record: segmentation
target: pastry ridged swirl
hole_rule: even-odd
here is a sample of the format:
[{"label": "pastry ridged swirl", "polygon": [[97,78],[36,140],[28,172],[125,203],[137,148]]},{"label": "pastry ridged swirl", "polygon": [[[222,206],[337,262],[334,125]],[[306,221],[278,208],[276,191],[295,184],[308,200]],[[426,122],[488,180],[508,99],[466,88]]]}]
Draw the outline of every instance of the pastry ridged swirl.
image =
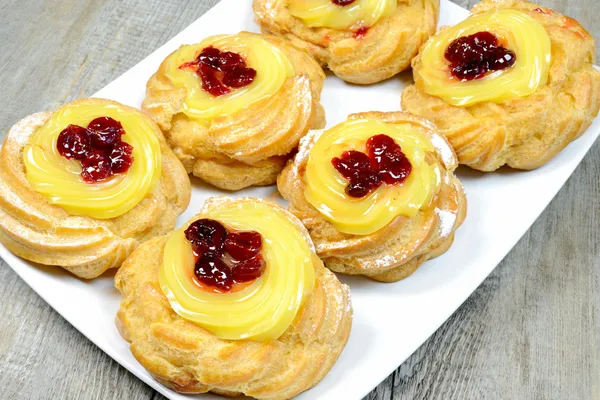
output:
[{"label": "pastry ridged swirl", "polygon": [[461,163],[482,171],[492,171],[504,165],[520,169],[534,169],[546,163],[571,142],[585,132],[600,109],[600,73],[594,69],[595,43],[592,37],[573,19],[531,3],[513,0],[485,0],[473,7],[473,12],[482,12],[495,9],[515,9],[526,13],[539,22],[546,30],[550,39],[552,51],[548,82],[529,96],[513,98],[499,102],[483,102],[465,107],[452,106],[441,99],[427,94],[423,89],[418,72],[423,67],[420,55],[413,62],[415,83],[402,93],[402,109],[420,115],[437,124],[454,148]]},{"label": "pastry ridged swirl", "polygon": [[[158,381],[177,391],[185,393],[203,393],[208,391],[229,396],[244,394],[260,399],[288,399],[313,386],[321,380],[337,360],[349,337],[352,315],[348,288],[331,273],[314,254],[315,289],[305,301],[292,324],[278,339],[264,342],[245,340],[221,340],[201,327],[184,319],[174,312],[159,285],[158,274],[167,236],[153,239],[143,244],[130,256],[116,275],[115,284],[124,297],[117,318],[117,325],[123,337],[130,342],[133,355]],[[310,244],[309,234],[299,221],[282,209]],[[236,201],[224,198],[214,198],[207,201],[201,213],[226,201]]]},{"label": "pastry ridged swirl", "polygon": [[178,88],[166,77],[167,58],[148,82],[146,96],[142,107],[164,131],[168,142],[189,172],[220,188],[234,190],[253,185],[266,185],[274,183],[289,153],[296,148],[299,140],[308,130],[324,126],[325,116],[323,108],[319,102],[325,75],[319,65],[307,54],[296,49],[280,38],[271,36],[242,33],[260,37],[277,47],[289,59],[296,73],[287,79],[275,94],[254,102],[236,112],[219,116],[207,121],[192,118],[183,113],[183,106],[187,93],[185,88]]},{"label": "pastry ridged swirl", "polygon": [[370,118],[389,123],[409,123],[421,130],[429,137],[436,150],[434,155],[440,167],[441,185],[429,207],[419,210],[414,217],[397,216],[382,229],[367,235],[353,235],[340,232],[316,209],[307,201],[304,194],[306,186],[305,172],[310,150],[323,131],[311,131],[301,142],[299,151],[293,161],[289,162],[278,179],[278,188],[284,198],[290,202],[289,210],[300,219],[307,228],[314,242],[319,256],[325,263],[327,267],[337,272],[365,275],[377,280],[389,282],[400,280],[411,274],[424,262],[445,252],[452,243],[455,231],[462,223],[466,215],[466,200],[463,187],[453,172],[457,166],[457,160],[450,146],[430,123],[418,117],[398,112],[383,113],[379,112],[369,112],[350,115],[348,119],[359,118]]},{"label": "pastry ridged swirl", "polygon": [[[32,189],[27,180],[22,159],[22,151],[30,136],[51,117],[52,113],[47,112],[34,114],[21,120],[10,130],[0,151],[0,242],[13,253],[28,260],[47,265],[58,265],[82,278],[95,278],[108,269],[119,267],[124,260],[142,241],[170,230],[174,227],[176,217],[183,212],[189,202],[190,194],[189,178],[181,164],[167,145],[158,127],[155,132],[159,137],[162,155],[162,175],[156,187],[132,209],[119,217],[106,220],[99,220],[84,216],[74,216],[58,206],[51,205],[46,198]],[[105,102],[107,100],[91,100]]]},{"label": "pastry ridged swirl", "polygon": [[364,37],[357,39],[353,30],[341,30],[323,27],[317,28],[309,28],[299,19],[291,15],[286,0],[254,0],[253,5],[256,21],[264,33],[274,34],[288,39],[294,46],[307,51],[339,77],[346,81],[359,84],[370,84],[386,79],[409,67],[412,59],[416,56],[419,48],[436,30],[439,11],[439,0],[399,0],[396,10],[390,15],[381,19],[370,28]]}]

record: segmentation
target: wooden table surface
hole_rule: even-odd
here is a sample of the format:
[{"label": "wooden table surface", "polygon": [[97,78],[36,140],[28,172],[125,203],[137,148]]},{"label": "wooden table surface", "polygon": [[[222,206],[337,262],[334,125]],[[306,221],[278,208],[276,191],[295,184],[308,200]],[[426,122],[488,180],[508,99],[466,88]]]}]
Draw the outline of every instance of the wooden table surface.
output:
[{"label": "wooden table surface", "polygon": [[[594,146],[562,190],[514,249],[459,310],[394,373],[366,398],[376,399],[600,399],[600,142]],[[20,118],[37,111],[50,110],[70,100],[91,95],[134,65],[209,9],[218,0],[1,0],[0,5],[0,81],[4,105],[0,117],[1,136]],[[0,259],[0,399],[164,399],[96,347],[54,311]],[[600,38],[600,7],[596,0],[538,0],[541,4],[578,19],[596,38]],[[471,7],[477,0],[455,0],[462,6]]]}]

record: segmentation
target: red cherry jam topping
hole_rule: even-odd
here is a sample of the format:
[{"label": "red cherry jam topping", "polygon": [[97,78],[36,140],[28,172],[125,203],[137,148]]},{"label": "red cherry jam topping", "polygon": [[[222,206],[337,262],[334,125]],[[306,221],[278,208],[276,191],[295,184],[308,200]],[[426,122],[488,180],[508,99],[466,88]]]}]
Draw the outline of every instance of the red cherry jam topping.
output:
[{"label": "red cherry jam topping", "polygon": [[133,163],[133,157],[132,155],[133,147],[129,144],[125,142],[117,142],[112,148],[109,154],[111,165],[111,170],[113,174],[118,173],[125,173]]},{"label": "red cherry jam topping", "polygon": [[366,143],[367,154],[354,150],[346,151],[339,157],[334,157],[331,162],[336,170],[349,181],[344,191],[351,197],[360,198],[365,196],[385,183],[389,185],[400,184],[406,180],[412,169],[412,165],[397,143],[390,137],[384,134],[371,136]]},{"label": "red cherry jam topping", "polygon": [[81,175],[84,181],[88,183],[102,181],[108,178],[112,173],[110,159],[104,150],[92,150],[87,155],[85,159],[81,160],[82,171]]},{"label": "red cherry jam topping", "polygon": [[121,136],[125,133],[122,127],[121,123],[109,117],[100,117],[93,120],[88,124],[88,128],[92,145],[99,149],[108,149],[113,147],[116,143],[121,142]]},{"label": "red cherry jam topping", "polygon": [[333,3],[340,6],[346,6],[351,4],[355,2],[357,0],[332,0]]},{"label": "red cherry jam topping", "polygon": [[361,152],[352,150],[343,152],[340,158],[336,157],[332,159],[332,164],[337,171],[349,181],[348,185],[346,186],[345,191],[349,196],[359,198],[366,196],[367,194],[381,185],[381,180],[377,171],[372,164],[368,156]]},{"label": "red cherry jam topping", "polygon": [[495,35],[486,31],[482,31],[472,35],[460,37],[452,42],[445,51],[445,57],[450,63],[450,71],[453,76],[463,81],[468,81],[482,78],[490,71],[502,70],[511,67],[516,62],[516,56],[514,52],[502,46]]},{"label": "red cherry jam topping", "polygon": [[199,75],[202,81],[202,89],[216,97],[229,93],[234,88],[240,88],[248,85],[252,83],[256,77],[257,71],[251,68],[247,67],[246,63],[242,56],[236,53],[227,51],[223,52],[214,47],[210,46],[203,49],[195,60],[184,64],[179,67],[181,69],[191,69]]},{"label": "red cherry jam topping", "polygon": [[192,245],[196,258],[194,273],[196,279],[201,283],[214,288],[222,292],[230,292],[235,284],[253,281],[261,276],[265,267],[265,263],[261,253],[262,243],[262,236],[256,231],[237,231],[229,230],[218,221],[210,219],[201,219],[192,223],[185,231],[186,238]]},{"label": "red cherry jam topping", "polygon": [[87,129],[77,125],[68,125],[59,135],[57,142],[57,147],[59,154],[68,159],[84,160],[91,149],[91,141]]},{"label": "red cherry jam topping", "polygon": [[125,173],[133,163],[133,147],[127,143],[122,142],[121,136],[125,133],[121,123],[109,117],[99,117],[90,122],[87,128],[76,125],[68,125],[59,135],[57,141],[57,148],[60,155],[66,158],[80,161],[82,169],[81,176],[86,183],[93,183],[105,180],[116,173]]}]

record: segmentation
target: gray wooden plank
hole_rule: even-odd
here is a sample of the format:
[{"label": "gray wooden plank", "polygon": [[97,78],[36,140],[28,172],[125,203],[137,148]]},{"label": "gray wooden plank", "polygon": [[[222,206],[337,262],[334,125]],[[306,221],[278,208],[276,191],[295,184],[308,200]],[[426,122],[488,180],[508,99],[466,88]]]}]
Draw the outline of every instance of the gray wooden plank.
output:
[{"label": "gray wooden plank", "polygon": [[[455,314],[393,374],[368,396],[368,400],[409,399],[600,399],[600,250],[598,198],[600,194],[600,144],[596,144],[566,185],[530,230],[496,270]],[[20,0],[5,0],[0,3],[0,32],[3,48],[0,58],[0,80],[5,105],[0,117],[0,132],[4,132],[20,117],[93,93],[131,67],[210,8],[218,0]],[[0,399],[164,399],[92,344],[60,317],[0,260],[0,302],[3,306],[0,324]],[[600,38],[600,9],[594,0],[538,0],[542,4],[578,19],[596,38]],[[455,0],[459,4],[469,8],[476,0]]]}]

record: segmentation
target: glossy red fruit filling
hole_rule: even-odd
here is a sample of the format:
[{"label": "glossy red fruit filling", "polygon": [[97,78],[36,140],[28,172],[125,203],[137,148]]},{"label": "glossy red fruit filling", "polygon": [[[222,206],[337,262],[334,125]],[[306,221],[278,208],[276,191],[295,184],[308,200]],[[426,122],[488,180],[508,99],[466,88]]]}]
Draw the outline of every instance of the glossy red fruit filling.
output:
[{"label": "glossy red fruit filling", "polygon": [[463,81],[468,81],[484,77],[488,72],[493,71],[502,70],[511,67],[516,61],[516,56],[514,52],[502,46],[495,35],[489,32],[483,31],[472,35],[460,37],[452,42],[445,51],[445,57],[450,63],[450,71],[453,76]]},{"label": "glossy red fruit filling", "polygon": [[185,235],[188,241],[190,241],[194,247],[194,251],[199,254],[209,252],[213,253],[219,256],[223,256],[225,241],[228,233],[226,228],[222,224],[217,221],[209,219],[201,219],[193,222],[185,231]]},{"label": "glossy red fruit filling", "polygon": [[361,39],[365,37],[369,29],[368,27],[360,27],[354,34],[354,38],[357,39]]},{"label": "glossy red fruit filling", "polygon": [[87,155],[85,159],[81,160],[82,171],[81,176],[85,182],[90,183],[101,181],[107,179],[112,174],[110,158],[106,154],[105,150],[92,150]]},{"label": "glossy red fruit filling", "polygon": [[360,198],[365,196],[385,183],[390,185],[403,183],[411,172],[412,166],[405,154],[401,151],[401,147],[389,136],[382,134],[370,137],[366,144],[367,154],[353,150],[344,152],[340,157],[333,157],[332,162],[335,169],[349,182],[344,191],[351,197]]},{"label": "glossy red fruit filling", "polygon": [[381,134],[369,138],[366,143],[367,152],[372,163],[378,171],[380,177],[382,181],[390,185],[401,183],[405,181],[412,170],[412,166],[405,154],[401,151],[401,147],[390,137],[386,135]]},{"label": "glossy red fruit filling", "polygon": [[196,279],[201,283],[223,292],[228,292],[233,288],[234,284],[252,281],[260,277],[264,271],[265,263],[261,253],[262,243],[262,237],[257,231],[239,231],[229,230],[218,221],[210,219],[200,219],[192,223],[184,232],[187,239],[192,245],[196,258],[194,273]]},{"label": "glossy red fruit filling", "polygon": [[179,69],[191,69],[199,75],[202,81],[202,89],[216,97],[229,93],[232,88],[238,88],[246,86],[252,83],[256,76],[256,70],[247,67],[246,63],[242,56],[233,52],[222,52],[214,47],[210,46],[203,49],[194,61],[182,64]]},{"label": "glossy red fruit filling", "polygon": [[250,231],[246,231],[242,232],[233,232],[229,233],[225,241],[225,250],[234,258],[240,260],[246,260],[251,258],[258,254],[262,246],[262,237],[258,232]]},{"label": "glossy red fruit filling", "polygon": [[381,185],[381,180],[377,171],[372,164],[368,156],[362,152],[351,150],[343,153],[340,157],[336,157],[332,159],[332,164],[341,175],[349,181],[348,185],[346,186],[345,191],[349,196],[358,198],[366,196],[367,194]]},{"label": "glossy red fruit filling", "polygon": [[255,257],[245,260],[238,262],[233,270],[232,277],[235,282],[248,282],[256,279],[260,277],[264,270],[264,260],[260,256],[255,256]]},{"label": "glossy red fruit filling", "polygon": [[332,0],[333,3],[337,5],[344,6],[350,5],[351,4],[355,2],[357,0]]},{"label": "glossy red fruit filling", "polygon": [[74,159],[80,161],[82,169],[81,176],[86,183],[94,183],[105,180],[114,174],[127,172],[134,160],[132,155],[133,147],[127,143],[122,142],[122,136],[125,132],[120,122],[108,117],[99,117],[90,122],[87,128],[76,125],[68,125],[59,135],[57,141],[57,149],[60,155],[68,159]]},{"label": "glossy red fruit filling", "polygon": [[195,265],[194,274],[199,281],[209,286],[215,287],[224,291],[230,291],[234,283],[230,269],[221,259],[218,255],[209,252],[201,255]]},{"label": "glossy red fruit filling", "polygon": [[251,83],[254,79],[256,75],[256,70],[249,68],[238,66],[231,68],[223,77],[222,83],[227,86],[233,88],[240,88],[245,86]]},{"label": "glossy red fruit filling", "polygon": [[122,127],[121,123],[109,117],[100,117],[91,121],[88,125],[88,129],[90,133],[90,138],[93,146],[100,149],[108,149],[117,143],[121,141],[121,136],[125,133]]},{"label": "glossy red fruit filling", "polygon": [[131,145],[125,142],[118,142],[113,146],[111,152],[110,150],[109,156],[111,163],[111,169],[112,173],[125,173],[133,163],[133,155],[132,157],[133,148]]},{"label": "glossy red fruit filling", "polygon": [[57,147],[59,154],[68,159],[83,160],[91,150],[91,143],[87,129],[77,125],[68,125],[59,135],[57,142]]}]

